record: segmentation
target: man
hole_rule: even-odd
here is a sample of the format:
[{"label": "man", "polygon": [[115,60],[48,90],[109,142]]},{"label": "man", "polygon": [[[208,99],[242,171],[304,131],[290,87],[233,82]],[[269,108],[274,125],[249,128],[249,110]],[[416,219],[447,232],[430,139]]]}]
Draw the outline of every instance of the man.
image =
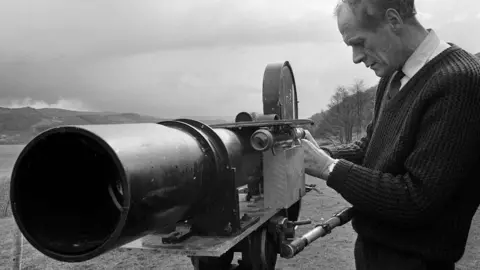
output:
[{"label": "man", "polygon": [[455,263],[463,256],[472,218],[479,205],[480,161],[480,62],[472,55],[454,44],[442,42],[433,30],[427,30],[415,19],[414,0],[345,0],[338,5],[336,12],[338,27],[344,41],[353,51],[353,60],[355,64],[363,63],[380,77],[376,95],[373,121],[368,125],[366,137],[353,144],[331,149],[320,149],[311,136],[303,142],[306,158],[306,173],[325,180],[327,185],[336,191],[357,210],[352,225],[358,235],[355,245],[355,263],[358,270],[398,270],[454,269]]}]

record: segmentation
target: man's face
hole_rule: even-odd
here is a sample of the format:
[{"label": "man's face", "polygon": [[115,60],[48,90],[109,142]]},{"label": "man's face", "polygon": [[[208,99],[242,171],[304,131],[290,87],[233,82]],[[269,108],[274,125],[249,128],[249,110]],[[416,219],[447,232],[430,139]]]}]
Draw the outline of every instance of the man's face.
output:
[{"label": "man's face", "polygon": [[358,19],[348,6],[344,6],[340,12],[337,21],[339,30],[343,37],[344,42],[353,49],[353,61],[355,64],[364,63],[366,67],[372,69],[378,77],[383,77],[391,75],[397,69],[401,67],[402,63],[402,46],[401,41],[388,24],[382,25],[375,30],[370,30],[362,28]]}]

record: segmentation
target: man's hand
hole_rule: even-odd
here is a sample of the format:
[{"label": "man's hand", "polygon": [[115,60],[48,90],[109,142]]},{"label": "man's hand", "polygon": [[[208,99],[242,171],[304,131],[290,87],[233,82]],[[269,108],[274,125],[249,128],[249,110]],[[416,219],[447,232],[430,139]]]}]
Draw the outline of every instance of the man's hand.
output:
[{"label": "man's hand", "polygon": [[331,158],[326,152],[315,145],[314,143],[307,139],[302,139],[302,146],[304,150],[305,158],[304,160],[305,164],[305,173],[314,177],[321,178],[319,179],[327,180],[329,173],[329,166],[335,162],[335,159]]},{"label": "man's hand", "polygon": [[305,129],[304,131],[305,133],[305,139],[309,141],[313,144],[318,148],[320,148],[320,147],[309,131]]}]

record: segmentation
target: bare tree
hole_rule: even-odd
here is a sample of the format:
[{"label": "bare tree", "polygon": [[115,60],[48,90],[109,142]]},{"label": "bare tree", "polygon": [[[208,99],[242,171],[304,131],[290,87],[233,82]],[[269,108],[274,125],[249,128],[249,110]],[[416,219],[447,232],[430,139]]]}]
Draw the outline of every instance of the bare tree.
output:
[{"label": "bare tree", "polygon": [[375,87],[366,89],[363,80],[356,80],[350,87],[338,86],[331,98],[328,106],[328,110],[316,114],[311,118],[315,123],[312,134],[316,137],[330,144],[347,144],[353,142],[354,132],[356,140],[364,134],[366,126],[372,119]]},{"label": "bare tree", "polygon": [[356,138],[359,138],[360,136],[363,132],[363,126],[365,125],[364,120],[364,109],[368,101],[367,97],[364,92],[365,90],[365,85],[363,80],[355,80],[354,84],[349,88],[350,92],[353,97],[355,106],[354,111],[355,109],[355,128]]},{"label": "bare tree", "polygon": [[332,97],[330,102],[329,107],[328,117],[326,117],[326,124],[330,126],[332,130],[325,133],[330,133],[330,136],[334,136],[341,144],[350,143],[352,139],[352,131],[354,123],[354,108],[350,93],[349,93],[348,89],[343,86],[338,86],[335,91],[334,95]]}]

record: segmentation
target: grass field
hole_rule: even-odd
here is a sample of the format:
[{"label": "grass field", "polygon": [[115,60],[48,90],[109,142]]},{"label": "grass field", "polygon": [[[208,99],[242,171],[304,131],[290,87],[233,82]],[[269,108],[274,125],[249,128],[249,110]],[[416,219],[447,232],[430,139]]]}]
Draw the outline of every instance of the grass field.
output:
[{"label": "grass field", "polygon": [[23,148],[23,145],[0,145],[0,182],[7,177],[9,177],[16,158],[20,152]]},{"label": "grass field", "polygon": [[[25,242],[22,261],[23,269],[133,269],[160,269],[165,270],[182,269],[192,269],[190,261],[187,257],[158,254],[143,251],[117,250],[110,252],[87,262],[70,264],[61,263],[48,258],[32,248],[29,244]],[[330,235],[318,240],[308,247],[298,256],[290,260],[280,259],[277,264],[277,269],[286,270],[303,269],[307,270],[322,269],[333,269],[337,270],[354,269],[353,256],[353,244],[356,236],[349,223],[334,230]],[[320,222],[321,218],[329,218],[332,214],[348,205],[340,196],[326,186],[323,181],[309,177],[306,182],[316,184],[322,194],[311,192],[304,199],[301,215],[303,219],[311,219],[315,222]],[[480,214],[480,210],[474,219],[466,252],[463,258],[458,264],[457,269],[468,270],[480,269]],[[12,218],[0,219],[0,269],[8,269],[10,265],[12,244],[13,244],[12,233],[16,226]],[[13,161],[7,161],[8,156],[13,157],[17,155],[12,148],[3,151],[0,145],[0,164],[13,164]],[[306,232],[310,228],[307,224],[300,229],[299,234]],[[18,152],[22,147],[17,147]]]}]

